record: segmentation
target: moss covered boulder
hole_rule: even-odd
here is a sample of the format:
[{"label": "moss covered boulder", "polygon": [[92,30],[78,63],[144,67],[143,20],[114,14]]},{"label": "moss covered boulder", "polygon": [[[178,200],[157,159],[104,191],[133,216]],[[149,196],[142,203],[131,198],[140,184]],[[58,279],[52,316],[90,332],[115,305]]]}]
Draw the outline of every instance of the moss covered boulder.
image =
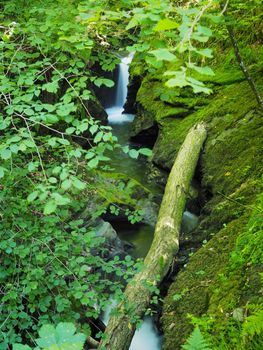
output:
[{"label": "moss covered boulder", "polygon": [[[191,244],[200,248],[192,255],[187,264],[174,278],[164,302],[162,321],[164,336],[163,350],[179,350],[193,328],[192,322],[188,315],[208,317],[207,327],[219,343],[222,336],[228,339],[230,326],[236,322],[235,315],[241,313],[240,319],[249,313],[247,305],[251,303],[260,303],[260,284],[259,273],[263,259],[259,253],[252,263],[247,256],[239,264],[235,265],[233,258],[240,240],[246,240],[249,235],[248,220],[257,198],[262,189],[261,173],[263,166],[262,156],[263,152],[263,125],[262,114],[258,109],[254,95],[238,70],[230,70],[229,73],[217,74],[217,81],[210,82],[213,86],[213,95],[208,97],[191,95],[190,91],[172,92],[167,90],[160,80],[148,76],[143,80],[137,96],[139,110],[134,130],[139,133],[156,123],[159,130],[158,137],[153,149],[153,162],[162,168],[169,169],[189,129],[198,121],[206,121],[208,128],[208,137],[199,163],[198,176],[206,198],[200,217],[200,224],[191,236]],[[257,79],[257,87],[263,92],[262,80]],[[232,339],[231,349],[239,348]]]}]

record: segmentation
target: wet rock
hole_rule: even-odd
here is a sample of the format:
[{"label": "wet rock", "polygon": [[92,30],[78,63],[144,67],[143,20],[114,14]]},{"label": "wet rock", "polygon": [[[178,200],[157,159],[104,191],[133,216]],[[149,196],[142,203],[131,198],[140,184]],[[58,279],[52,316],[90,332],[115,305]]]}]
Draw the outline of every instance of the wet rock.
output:
[{"label": "wet rock", "polygon": [[199,220],[197,216],[194,214],[188,211],[185,211],[183,214],[181,229],[182,232],[186,234],[187,234],[193,231],[198,225]]},{"label": "wet rock", "polygon": [[100,237],[105,239],[105,241],[103,245],[107,250],[107,251],[104,257],[108,259],[110,259],[114,257],[115,256],[123,257],[128,254],[128,252],[132,247],[133,249],[133,245],[128,242],[124,241],[123,241],[118,237],[117,233],[109,222],[107,222],[101,219],[97,219],[95,223],[93,223],[93,228],[96,237]]},{"label": "wet rock", "polygon": [[144,213],[141,222],[149,225],[154,227],[157,221],[158,214],[159,210],[159,205],[151,200],[150,198],[143,198],[138,201],[138,207],[139,205],[142,209]]}]

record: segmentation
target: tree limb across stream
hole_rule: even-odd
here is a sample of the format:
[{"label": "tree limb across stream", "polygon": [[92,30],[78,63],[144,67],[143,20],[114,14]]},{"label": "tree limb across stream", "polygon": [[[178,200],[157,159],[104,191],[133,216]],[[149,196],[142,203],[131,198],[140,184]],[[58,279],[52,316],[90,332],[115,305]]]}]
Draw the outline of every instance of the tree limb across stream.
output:
[{"label": "tree limb across stream", "polygon": [[157,287],[166,275],[174,257],[179,248],[179,236],[181,224],[187,196],[203,144],[207,135],[206,129],[204,123],[199,123],[190,129],[179,151],[169,176],[161,205],[155,230],[153,242],[147,255],[144,261],[144,268],[128,284],[125,290],[125,300],[120,303],[117,307],[118,313],[111,317],[103,337],[99,345],[99,350],[128,350],[134,334],[136,326],[136,322],[131,322],[131,319],[138,319],[142,318],[151,300],[153,286]]}]

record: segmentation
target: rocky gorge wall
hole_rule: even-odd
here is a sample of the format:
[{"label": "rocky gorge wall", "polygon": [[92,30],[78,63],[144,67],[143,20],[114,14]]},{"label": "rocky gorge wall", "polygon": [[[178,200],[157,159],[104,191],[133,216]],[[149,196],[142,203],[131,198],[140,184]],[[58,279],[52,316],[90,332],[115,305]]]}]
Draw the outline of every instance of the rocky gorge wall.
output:
[{"label": "rocky gorge wall", "polygon": [[[180,244],[195,247],[196,252],[190,257],[186,266],[174,277],[164,301],[163,312],[161,320],[164,334],[164,350],[178,350],[193,328],[191,320],[187,315],[204,316],[209,320],[207,327],[214,336],[228,335],[228,325],[235,323],[235,310],[241,310],[242,318],[247,311],[246,305],[260,302],[260,280],[259,271],[263,271],[259,261],[263,262],[262,254],[251,263],[249,259],[234,267],[231,259],[239,239],[245,235],[247,222],[257,198],[262,189],[262,181],[261,177],[263,145],[263,129],[262,114],[259,110],[253,94],[238,67],[234,64],[221,68],[219,63],[215,70],[215,75],[207,83],[214,90],[211,96],[194,95],[188,90],[167,90],[159,77],[148,74],[143,78],[136,97],[135,104],[137,111],[133,129],[133,136],[142,139],[153,130],[158,131],[158,136],[154,145],[152,161],[158,167],[169,170],[188,131],[195,123],[202,120],[207,124],[208,136],[201,156],[196,175],[196,179],[200,182],[203,198],[199,225],[186,240],[183,236]],[[263,80],[260,76],[260,69],[253,72],[258,89],[263,93]],[[136,80],[141,73],[135,58],[131,70]]]}]

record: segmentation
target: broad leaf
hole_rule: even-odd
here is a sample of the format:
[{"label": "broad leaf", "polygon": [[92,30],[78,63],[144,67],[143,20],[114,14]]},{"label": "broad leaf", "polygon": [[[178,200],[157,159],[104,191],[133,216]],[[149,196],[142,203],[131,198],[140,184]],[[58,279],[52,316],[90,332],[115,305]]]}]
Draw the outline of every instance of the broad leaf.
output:
[{"label": "broad leaf", "polygon": [[159,21],[154,29],[154,30],[158,32],[161,31],[169,30],[173,29],[178,28],[178,24],[174,21],[171,20],[167,18],[165,19],[163,19]]},{"label": "broad leaf", "polygon": [[176,56],[167,49],[163,48],[162,48],[155,50],[149,52],[152,54],[158,59],[156,60],[163,61],[172,61],[176,60]]}]

